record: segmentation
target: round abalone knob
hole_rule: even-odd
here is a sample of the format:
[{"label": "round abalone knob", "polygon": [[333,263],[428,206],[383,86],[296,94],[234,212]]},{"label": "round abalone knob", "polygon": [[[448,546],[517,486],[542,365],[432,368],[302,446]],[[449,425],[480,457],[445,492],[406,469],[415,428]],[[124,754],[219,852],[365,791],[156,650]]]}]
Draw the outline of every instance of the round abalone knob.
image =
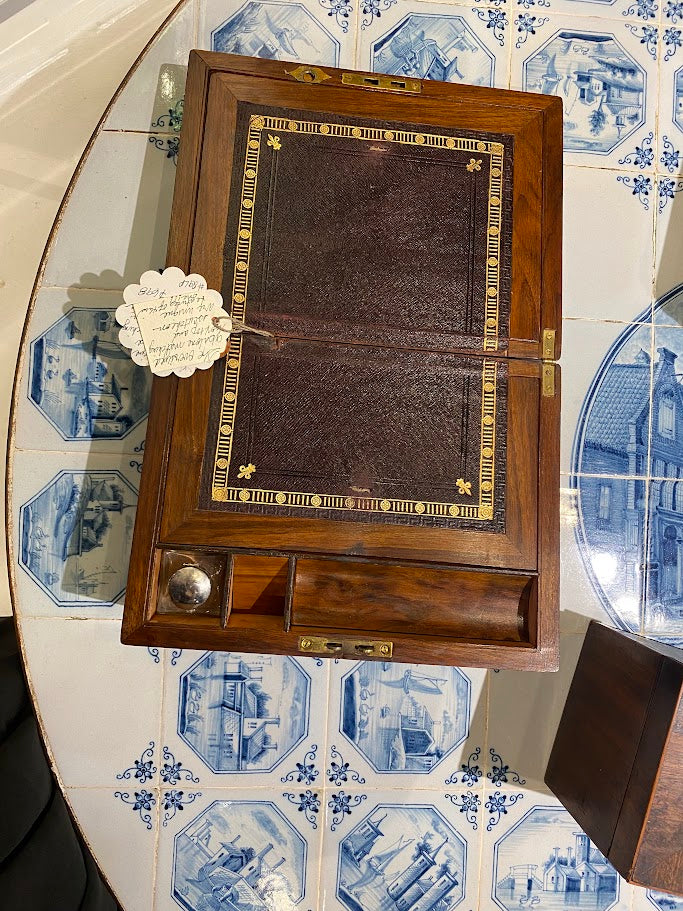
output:
[{"label": "round abalone knob", "polygon": [[208,574],[198,566],[184,566],[176,571],[170,578],[168,584],[168,593],[173,602],[179,605],[201,605],[207,601],[211,593],[211,580]]}]

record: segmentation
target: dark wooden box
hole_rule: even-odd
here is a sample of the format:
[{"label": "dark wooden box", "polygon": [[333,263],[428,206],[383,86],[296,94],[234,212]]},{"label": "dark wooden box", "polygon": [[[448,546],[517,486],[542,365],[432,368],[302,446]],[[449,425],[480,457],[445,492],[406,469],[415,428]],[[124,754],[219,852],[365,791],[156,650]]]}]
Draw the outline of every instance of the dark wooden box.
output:
[{"label": "dark wooden box", "polygon": [[[189,378],[155,377],[121,639],[138,644],[553,671],[558,655],[559,455],[561,284],[562,108],[559,98],[202,52],[191,52],[167,264],[203,275],[238,319],[277,338],[269,350],[252,337],[232,335],[226,357]],[[211,595],[201,603],[178,604],[169,593],[180,570],[201,576]]]},{"label": "dark wooden box", "polygon": [[627,881],[661,891],[683,894],[683,651],[591,622],[589,627],[556,736],[544,780],[589,837]]}]

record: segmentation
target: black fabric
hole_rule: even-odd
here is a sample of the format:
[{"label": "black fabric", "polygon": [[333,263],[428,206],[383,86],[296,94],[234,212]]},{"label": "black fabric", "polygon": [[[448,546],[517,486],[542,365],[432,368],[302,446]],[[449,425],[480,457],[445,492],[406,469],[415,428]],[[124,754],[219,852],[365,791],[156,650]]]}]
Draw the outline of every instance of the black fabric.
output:
[{"label": "black fabric", "polygon": [[0,908],[4,911],[122,911],[103,880],[90,853],[78,834],[47,762],[23,676],[16,634],[11,618],[0,618],[0,780],[4,782],[0,823]]}]

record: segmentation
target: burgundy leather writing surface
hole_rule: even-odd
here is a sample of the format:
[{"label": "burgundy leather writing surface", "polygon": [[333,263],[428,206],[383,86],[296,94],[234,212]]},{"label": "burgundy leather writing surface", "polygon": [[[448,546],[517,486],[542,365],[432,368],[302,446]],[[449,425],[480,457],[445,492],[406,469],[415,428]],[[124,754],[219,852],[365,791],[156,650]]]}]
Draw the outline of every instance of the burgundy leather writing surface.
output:
[{"label": "burgundy leather writing surface", "polygon": [[[507,344],[510,297],[512,143],[502,135],[378,121],[239,104],[231,198],[226,238],[223,295],[230,301],[250,119],[261,115],[279,120],[284,128],[264,127],[260,132],[248,275],[248,323],[276,333],[329,340],[455,350],[504,350]],[[502,147],[500,175],[495,179],[500,203],[495,236],[488,237],[492,154],[476,150],[481,137]],[[488,240],[496,243],[496,327],[487,326],[487,293],[490,283]],[[363,135],[334,135],[340,126]],[[307,132],[312,126],[329,132]]]},{"label": "burgundy leather writing surface", "polygon": [[[506,136],[239,104],[225,250],[223,295],[237,317],[276,336],[270,347],[250,334],[233,338],[227,360],[215,368],[200,504],[203,508],[276,515],[313,515],[350,521],[474,528],[501,532],[505,530],[506,365],[491,356],[506,349],[509,323],[512,147]],[[474,358],[451,353],[463,349],[479,353]]]},{"label": "burgundy leather writing surface", "polygon": [[[426,525],[457,525],[489,530],[504,530],[505,404],[507,365],[500,361],[451,354],[346,345],[304,340],[283,340],[273,349],[246,338],[241,351],[240,384],[225,487],[238,492],[228,501],[210,501],[212,459],[205,459],[204,499],[209,508],[264,513],[326,516],[335,519]],[[214,453],[220,440],[219,409],[227,363],[215,367],[213,409],[209,424],[215,430],[206,450]],[[256,468],[249,478],[240,477],[240,469],[251,464]],[[485,445],[489,433],[497,436],[494,448]],[[483,391],[486,384],[495,386],[496,397]],[[287,494],[287,503],[277,503],[277,492]],[[492,410],[494,423],[481,425]],[[307,494],[294,502],[290,494]]]}]

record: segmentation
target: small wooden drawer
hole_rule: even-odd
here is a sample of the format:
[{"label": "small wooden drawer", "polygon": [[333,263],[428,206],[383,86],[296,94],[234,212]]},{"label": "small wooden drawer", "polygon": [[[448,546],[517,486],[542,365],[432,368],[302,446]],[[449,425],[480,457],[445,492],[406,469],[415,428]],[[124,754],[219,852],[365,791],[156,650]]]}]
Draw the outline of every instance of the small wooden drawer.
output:
[{"label": "small wooden drawer", "polygon": [[494,573],[451,568],[433,568],[361,562],[301,558],[296,561],[291,610],[291,628],[347,629],[357,636],[364,633],[391,638],[395,634],[418,635],[429,641],[433,638],[528,642],[528,614],[531,591],[536,583],[535,577],[527,574]]}]

